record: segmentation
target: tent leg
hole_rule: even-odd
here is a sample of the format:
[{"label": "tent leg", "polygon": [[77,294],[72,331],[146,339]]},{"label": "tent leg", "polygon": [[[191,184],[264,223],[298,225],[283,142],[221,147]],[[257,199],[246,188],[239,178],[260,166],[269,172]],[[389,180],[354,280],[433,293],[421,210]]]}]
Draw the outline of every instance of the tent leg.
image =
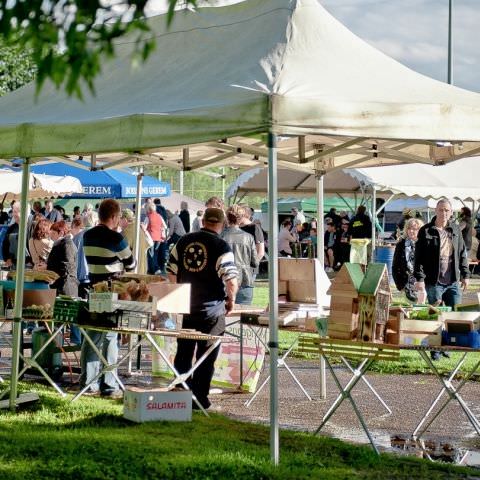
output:
[{"label": "tent leg", "polygon": [[317,181],[316,183],[317,205],[317,257],[319,261],[322,269],[325,263],[324,260],[324,195],[324,177],[322,173],[318,174],[317,172],[316,177]]},{"label": "tent leg", "polygon": [[[323,219],[324,215],[324,176],[321,174],[317,174],[316,190],[317,196],[317,257],[321,267],[324,268],[324,223]],[[326,399],[326,369],[325,360],[322,354],[320,358],[320,375],[319,379],[320,391],[320,399]]]},{"label": "tent leg", "polygon": [[371,247],[371,261],[373,262],[375,257],[376,243],[376,223],[377,219],[376,210],[376,191],[375,187],[372,187],[372,200],[371,198],[372,206],[372,211],[371,209],[372,215],[372,231],[371,233],[372,237],[371,242],[372,240]]},{"label": "tent leg", "polygon": [[[137,264],[135,270],[137,274],[140,262],[140,218],[142,195],[143,171],[143,167],[139,167],[137,178],[137,187],[136,196],[135,213],[134,240],[133,251]],[[132,359],[133,358],[129,357],[127,363],[127,370],[128,374],[132,374]],[[129,336],[129,348],[132,348],[132,336]],[[137,353],[140,354],[140,346]],[[145,256],[145,251],[141,253]]]},{"label": "tent leg", "polygon": [[269,339],[268,345],[270,353],[270,442],[271,461],[274,465],[278,465],[279,461],[279,438],[278,415],[278,329],[277,321],[278,315],[278,209],[277,203],[278,199],[277,162],[276,136],[270,132],[268,135],[268,187],[269,207],[268,211],[270,232],[269,241]]},{"label": "tent leg", "polygon": [[12,362],[9,406],[10,410],[14,411],[16,407],[18,384],[19,358],[20,353],[21,331],[22,310],[24,282],[26,247],[27,222],[29,214],[28,196],[29,188],[30,159],[25,158],[22,168],[22,177],[21,206],[17,251],[17,266],[14,303],[13,345],[12,350]]},{"label": "tent leg", "polygon": [[136,203],[135,207],[136,213],[135,218],[134,241],[133,249],[134,251],[134,256],[137,262],[137,266],[135,271],[138,273],[139,258],[140,218],[141,207],[142,195],[143,171],[143,167],[140,167],[137,176],[137,182]]}]

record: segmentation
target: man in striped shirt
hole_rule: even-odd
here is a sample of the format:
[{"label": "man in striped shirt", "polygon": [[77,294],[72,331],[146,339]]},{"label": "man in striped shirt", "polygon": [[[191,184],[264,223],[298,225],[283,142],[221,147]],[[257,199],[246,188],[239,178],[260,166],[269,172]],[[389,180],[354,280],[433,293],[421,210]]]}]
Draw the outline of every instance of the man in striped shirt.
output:
[{"label": "man in striped shirt", "polygon": [[[207,208],[204,215],[203,223],[204,227],[200,231],[183,235],[171,251],[167,272],[172,283],[191,283],[191,291],[190,314],[183,316],[183,328],[196,330],[213,335],[223,335],[225,330],[225,315],[232,311],[238,287],[237,272],[232,251],[229,246],[219,235],[223,229],[225,218],[223,210],[216,208]],[[217,348],[201,363],[187,382],[199,403],[206,409],[211,405],[208,396],[211,382],[214,372],[214,364],[220,348]],[[175,369],[182,374],[190,370],[196,346],[196,359],[201,358],[213,342],[177,339],[177,352],[174,362]],[[198,408],[195,403],[192,408]]]},{"label": "man in striped shirt", "polygon": [[117,231],[121,215],[121,211],[119,203],[115,200],[111,199],[107,199],[102,202],[98,210],[99,220],[99,224],[85,232],[84,237],[84,251],[88,264],[90,284],[105,280],[109,280],[116,275],[120,274],[125,270],[129,271],[135,269],[136,263],[127,240]]},{"label": "man in striped shirt", "polygon": [[[127,241],[117,230],[120,221],[121,211],[119,203],[112,199],[105,199],[98,208],[99,224],[85,232],[83,236],[83,247],[88,266],[90,284],[93,285],[98,282],[108,280],[126,270],[134,270],[136,263]],[[79,384],[82,388],[89,384],[89,393],[94,395],[100,392],[103,396],[120,397],[122,393],[113,372],[106,372],[101,379],[94,380],[100,371],[101,365],[99,357],[86,340],[82,343],[81,364],[82,371]],[[114,332],[107,333],[90,330],[87,333],[110,365],[116,364],[118,357],[118,335]]]}]

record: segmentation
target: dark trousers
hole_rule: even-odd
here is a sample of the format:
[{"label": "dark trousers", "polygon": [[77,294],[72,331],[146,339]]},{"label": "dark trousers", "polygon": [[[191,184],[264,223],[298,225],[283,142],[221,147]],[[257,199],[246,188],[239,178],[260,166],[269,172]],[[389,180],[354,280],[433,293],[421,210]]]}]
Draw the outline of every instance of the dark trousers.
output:
[{"label": "dark trousers", "polygon": [[158,249],[158,254],[157,258],[158,268],[163,272],[167,271],[166,270],[166,265],[168,261],[169,250],[169,246],[167,242],[165,241],[160,243],[160,245]]},{"label": "dark trousers", "polygon": [[[208,396],[211,382],[214,372],[214,364],[219,352],[219,346],[210,353],[210,354],[195,371],[191,377],[187,380],[187,384],[203,407],[207,408],[211,405]],[[177,339],[177,351],[174,362],[174,367],[180,374],[188,372],[192,366],[194,354],[197,361],[215,341],[199,341],[193,340]],[[192,313],[183,317],[183,328],[191,329],[195,329],[204,333],[215,335],[223,335],[225,330],[225,314],[208,316],[204,312],[200,313]]]}]

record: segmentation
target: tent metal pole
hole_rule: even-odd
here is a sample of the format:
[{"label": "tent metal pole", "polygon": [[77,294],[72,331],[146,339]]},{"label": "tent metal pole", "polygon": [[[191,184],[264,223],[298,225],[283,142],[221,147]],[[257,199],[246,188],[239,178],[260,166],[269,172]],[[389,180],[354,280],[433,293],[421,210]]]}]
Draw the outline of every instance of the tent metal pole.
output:
[{"label": "tent metal pole", "polygon": [[225,202],[226,183],[225,167],[222,167],[222,177],[221,175],[222,181],[222,200]]},{"label": "tent metal pole", "polygon": [[271,460],[274,465],[278,465],[279,461],[279,437],[278,414],[278,327],[277,323],[278,315],[278,203],[277,153],[276,142],[276,135],[268,132],[268,190],[269,204],[268,213],[270,230],[269,235],[269,339],[268,343],[270,359],[270,445]]},{"label": "tent metal pole", "polygon": [[387,199],[386,199],[384,203],[380,206],[376,212],[377,215],[381,213],[385,208],[390,201],[394,199],[396,196],[397,195],[393,194]]},{"label": "tent metal pole", "polygon": [[133,248],[134,252],[134,256],[137,262],[137,266],[135,271],[138,273],[139,257],[140,223],[141,217],[140,212],[141,214],[142,189],[143,179],[143,167],[139,167],[139,170],[137,176],[137,181],[136,204],[135,209],[136,213],[135,217],[134,236],[134,243]]},{"label": "tent metal pole", "polygon": [[452,27],[453,19],[453,0],[449,0],[449,5],[448,28],[448,61],[447,76],[447,80],[448,84],[453,84],[453,51],[452,53],[453,47]]},{"label": "tent metal pole", "polygon": [[17,250],[17,268],[15,284],[14,309],[13,338],[11,379],[10,388],[9,407],[11,411],[15,410],[17,397],[18,385],[19,360],[20,354],[22,310],[23,299],[24,281],[26,250],[26,245],[27,223],[29,212],[28,198],[29,188],[30,159],[26,158],[23,163],[22,168],[22,187],[20,203],[20,219]]},{"label": "tent metal pole", "polygon": [[372,207],[371,211],[372,213],[372,229],[371,236],[372,234],[371,253],[371,260],[373,263],[375,256],[374,258],[376,246],[376,223],[377,219],[376,210],[376,190],[374,186],[372,186],[372,199],[371,197]]},{"label": "tent metal pole", "polygon": [[324,203],[324,175],[321,173],[317,173],[316,176],[317,181],[316,183],[317,205],[317,257],[319,261],[322,269],[325,263],[324,258]]},{"label": "tent metal pole", "polygon": [[184,172],[185,171],[181,170],[179,172],[179,191],[180,195],[183,195],[184,193]]},{"label": "tent metal pole", "polygon": [[[324,223],[323,219],[324,213],[324,175],[319,172],[316,175],[317,183],[316,181],[317,204],[317,258],[320,264],[320,268],[324,268]],[[325,359],[322,354],[320,357],[320,372],[319,376],[320,396],[321,400],[326,398],[326,368]]]}]

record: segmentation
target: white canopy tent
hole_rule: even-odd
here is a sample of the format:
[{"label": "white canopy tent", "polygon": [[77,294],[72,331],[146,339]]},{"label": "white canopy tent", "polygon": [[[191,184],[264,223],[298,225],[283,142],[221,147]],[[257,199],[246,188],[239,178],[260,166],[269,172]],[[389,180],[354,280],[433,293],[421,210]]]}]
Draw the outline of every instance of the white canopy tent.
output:
[{"label": "white canopy tent", "polygon": [[[33,84],[0,98],[0,155],[5,158],[20,156],[25,158],[23,192],[26,196],[29,166],[37,156],[125,152],[116,165],[170,162],[184,168],[201,168],[243,153],[259,159],[268,156],[271,242],[276,245],[277,164],[319,174],[318,192],[322,192],[323,172],[360,163],[383,165],[392,161],[442,163],[478,153],[480,141],[480,95],[447,85],[413,72],[356,37],[326,12],[317,0],[251,0],[230,6],[178,12],[169,31],[164,16],[152,18],[149,22],[158,45],[146,65],[132,66],[130,55],[133,38],[118,40],[115,60],[104,64],[104,71],[95,82],[96,96],[86,93],[84,102],[70,98],[47,83],[36,100]],[[277,390],[278,335],[276,321],[278,310],[277,255],[273,247],[269,282],[270,290],[271,446],[272,458],[277,464],[279,457]],[[203,142],[217,154],[215,159],[208,153],[195,160],[185,145]],[[19,352],[21,302],[15,301],[14,351]],[[19,251],[16,300],[23,295],[23,252]],[[13,359],[10,407],[15,406],[18,360]],[[230,137],[261,133],[268,134],[266,147],[261,137],[238,140]],[[21,220],[19,245],[24,245],[26,223]],[[277,152],[277,135],[299,137],[287,139]],[[170,158],[166,147],[180,145]],[[451,146],[437,147],[438,140],[452,142]]]},{"label": "white canopy tent", "polygon": [[[422,164],[405,164],[380,167],[358,168],[351,168],[327,172],[324,177],[324,192],[348,194],[361,192],[364,187],[375,188],[378,193],[391,194],[403,197],[414,197],[438,199],[443,198],[476,201],[480,199],[479,179],[480,175],[480,157],[469,157],[441,166],[434,166]],[[278,194],[299,195],[307,195],[316,192],[316,179],[314,174],[308,174],[294,170],[278,169]],[[244,172],[229,186],[226,192],[227,198],[238,197],[247,194],[266,192],[268,172],[268,168],[255,168]]]},{"label": "white canopy tent", "polygon": [[[28,199],[39,199],[62,196],[74,193],[83,193],[82,185],[78,179],[70,176],[59,176],[30,173],[28,183]],[[22,173],[5,170],[0,170],[0,197],[2,203],[9,202],[20,199],[22,192]]]}]

